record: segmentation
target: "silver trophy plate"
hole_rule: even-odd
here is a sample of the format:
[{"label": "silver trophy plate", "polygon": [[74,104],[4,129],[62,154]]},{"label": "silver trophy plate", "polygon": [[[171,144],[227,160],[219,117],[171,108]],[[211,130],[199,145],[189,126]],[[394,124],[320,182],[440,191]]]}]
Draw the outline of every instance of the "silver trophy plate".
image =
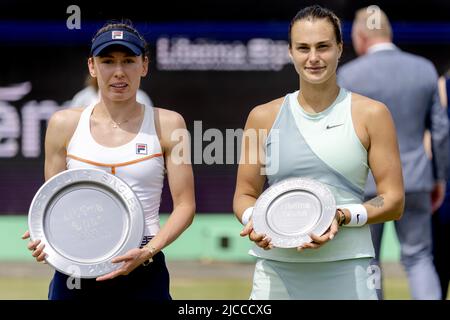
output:
[{"label": "silver trophy plate", "polygon": [[31,239],[36,240],[40,239],[45,246],[44,251],[47,255],[46,262],[58,270],[68,275],[83,278],[95,278],[113,271],[119,268],[121,264],[115,264],[110,261],[115,257],[121,255],[133,248],[139,248],[144,232],[144,216],[141,203],[131,188],[120,178],[99,169],[70,169],[62,172],[54,176],[42,185],[34,197],[30,206],[28,217],[28,223]]},{"label": "silver trophy plate", "polygon": [[330,226],[335,216],[336,205],[334,196],[328,188],[323,184],[315,180],[304,178],[289,178],[273,185],[264,191],[255,203],[253,214],[253,226],[256,233],[265,234],[272,239],[271,243],[276,247],[285,248],[290,248],[297,247],[312,240],[309,234],[322,235]]}]

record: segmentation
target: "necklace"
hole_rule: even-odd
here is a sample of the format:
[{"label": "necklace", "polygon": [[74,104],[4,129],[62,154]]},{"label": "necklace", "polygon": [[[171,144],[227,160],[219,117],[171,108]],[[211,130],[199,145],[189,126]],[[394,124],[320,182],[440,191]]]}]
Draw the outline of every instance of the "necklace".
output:
[{"label": "necklace", "polygon": [[[110,121],[113,128],[116,129],[120,127],[122,125],[129,122],[129,120],[130,120],[137,116],[134,116],[130,117],[127,119],[120,122],[114,121],[109,115],[109,121]],[[143,110],[140,104],[141,109],[139,110],[139,114],[142,114]]]},{"label": "necklace", "polygon": [[116,122],[111,119],[112,125],[113,128],[117,128],[121,126],[119,125],[121,125],[128,122],[129,121],[128,119],[121,122]]}]

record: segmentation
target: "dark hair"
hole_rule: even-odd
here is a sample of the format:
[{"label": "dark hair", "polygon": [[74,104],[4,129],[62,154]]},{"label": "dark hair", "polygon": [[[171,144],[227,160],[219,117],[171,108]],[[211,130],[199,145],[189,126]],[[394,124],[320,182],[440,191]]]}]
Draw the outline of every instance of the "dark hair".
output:
[{"label": "dark hair", "polygon": [[129,19],[123,19],[121,20],[111,20],[105,23],[104,26],[99,29],[94,36],[91,42],[93,43],[97,37],[105,32],[115,29],[124,29],[134,34],[142,40],[144,44],[144,52],[143,59],[145,55],[146,56],[149,56],[149,51],[148,44],[145,39],[137,30]]},{"label": "dark hair", "polygon": [[292,28],[296,21],[307,19],[326,19],[332,24],[334,31],[336,40],[338,44],[342,44],[342,35],[340,19],[336,15],[335,13],[328,9],[322,7],[318,5],[312,5],[314,6],[309,6],[299,11],[292,20],[289,27],[288,39],[289,43],[289,47],[291,47],[291,34]]}]

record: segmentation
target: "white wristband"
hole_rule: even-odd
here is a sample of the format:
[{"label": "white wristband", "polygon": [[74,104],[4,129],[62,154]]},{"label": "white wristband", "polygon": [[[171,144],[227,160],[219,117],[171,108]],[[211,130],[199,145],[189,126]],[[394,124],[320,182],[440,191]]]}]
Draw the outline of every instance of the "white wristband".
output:
[{"label": "white wristband", "polygon": [[245,226],[248,223],[252,216],[254,207],[253,206],[248,208],[243,212],[243,214],[241,220],[242,220],[242,224]]},{"label": "white wristband", "polygon": [[338,207],[341,209],[346,209],[350,212],[351,216],[350,222],[347,224],[345,224],[345,226],[350,227],[360,227],[366,224],[368,217],[366,208],[361,204],[348,204]]}]

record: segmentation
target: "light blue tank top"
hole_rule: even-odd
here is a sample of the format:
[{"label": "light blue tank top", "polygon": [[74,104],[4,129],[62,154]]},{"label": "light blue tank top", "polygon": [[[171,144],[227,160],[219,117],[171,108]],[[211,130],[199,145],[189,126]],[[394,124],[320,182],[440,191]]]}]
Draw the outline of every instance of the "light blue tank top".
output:
[{"label": "light blue tank top", "polygon": [[[369,168],[367,162],[367,152],[356,134],[353,124],[351,113],[351,92],[341,88],[338,97],[328,108],[318,114],[310,114],[305,112],[298,102],[298,91],[286,96],[266,141],[266,174],[270,185],[285,179],[295,177],[302,177],[314,179],[327,185],[335,197],[337,205],[353,203],[363,203],[364,189]],[[310,262],[333,261],[364,257],[373,257],[374,253],[369,225],[361,227],[341,227],[335,238],[317,250],[312,249],[299,252],[294,249],[275,248],[267,251],[255,246],[250,250],[250,254],[262,258],[290,262]]]}]

